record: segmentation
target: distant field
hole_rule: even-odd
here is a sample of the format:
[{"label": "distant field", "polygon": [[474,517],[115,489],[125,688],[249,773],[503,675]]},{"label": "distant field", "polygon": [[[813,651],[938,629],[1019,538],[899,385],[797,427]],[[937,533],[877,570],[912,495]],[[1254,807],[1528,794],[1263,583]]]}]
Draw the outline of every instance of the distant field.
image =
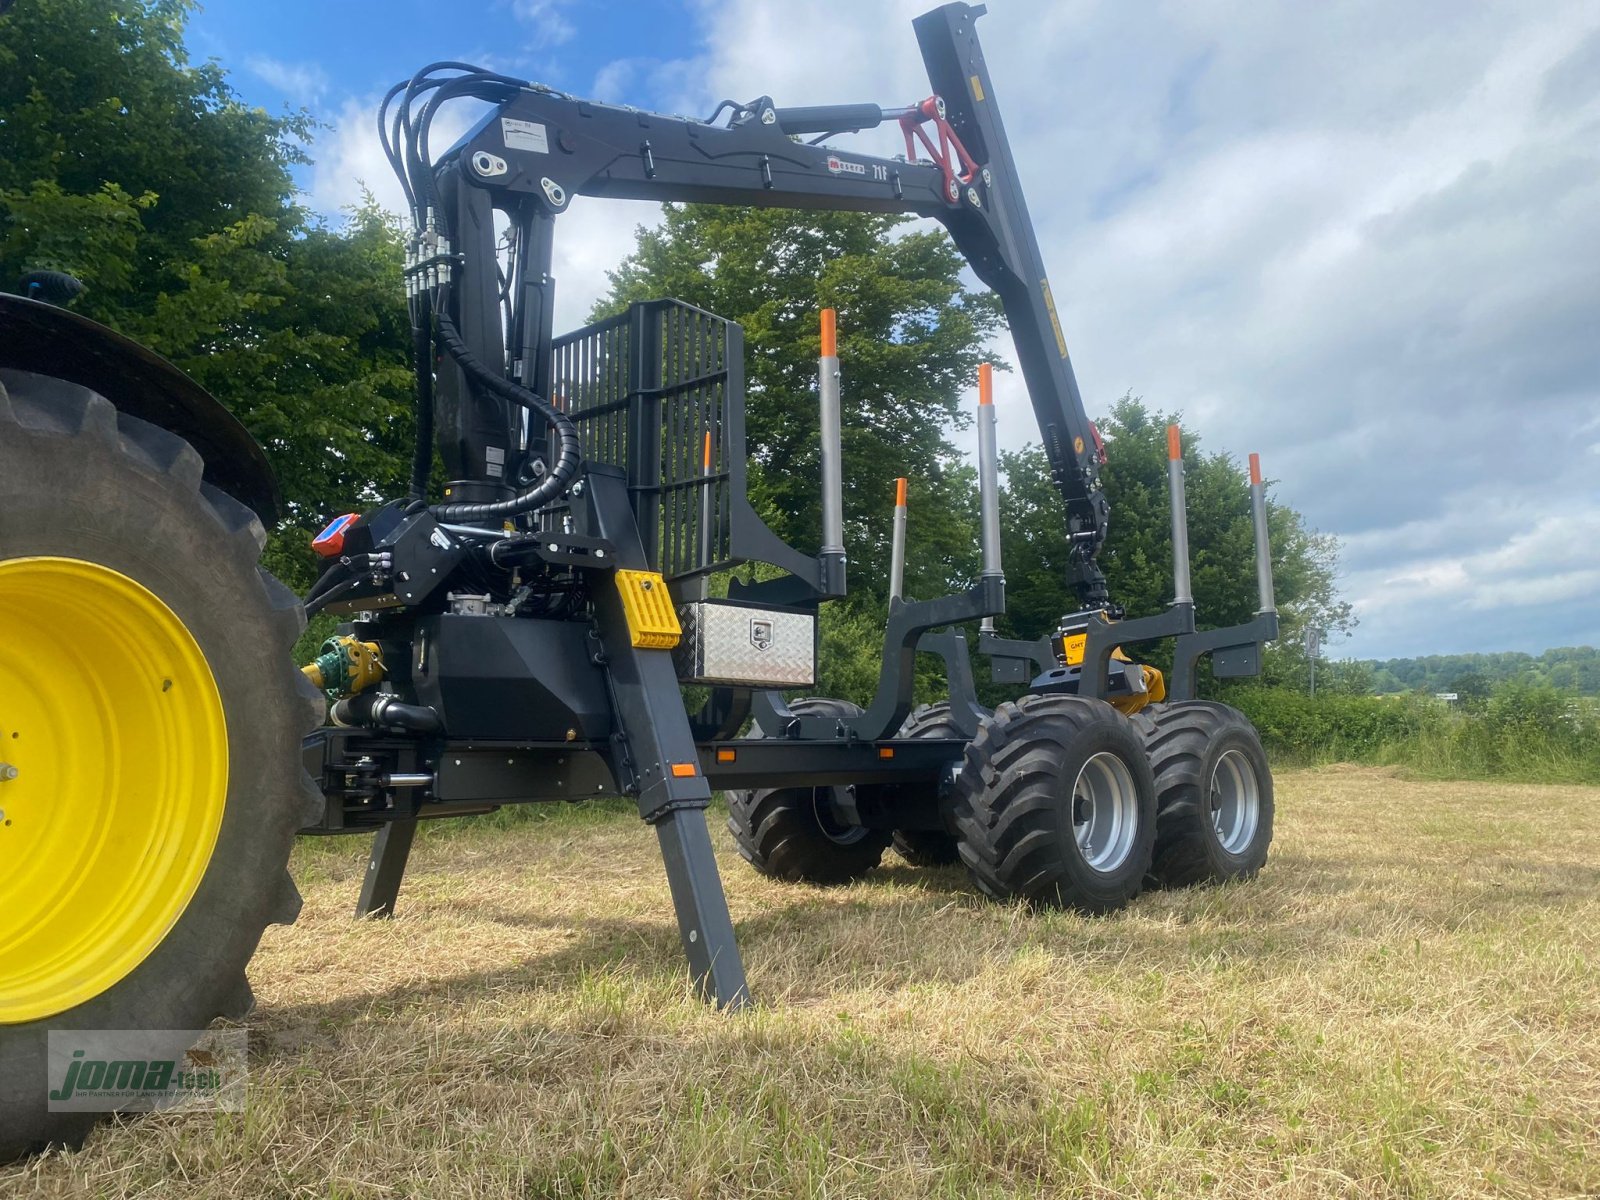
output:
[{"label": "distant field", "polygon": [[250,1110],[242,1115],[154,1116],[97,1133],[82,1152],[0,1170],[0,1193],[63,1195],[812,1197],[1031,1196],[1572,1196],[1600,1194],[1600,789],[1410,782],[1376,769],[1329,768],[1280,774],[1278,840],[1263,878],[1247,887],[1146,895],[1117,917],[1037,916],[981,901],[958,872],[890,867],[843,891],[768,884],[739,861],[715,813],[718,846],[759,1012],[719,1017],[689,997],[653,836],[625,812],[571,811],[501,829],[479,827],[420,840],[396,921],[357,925],[348,917],[364,862],[364,841],[302,845],[296,862],[307,905],[298,927],[270,930],[257,962]]}]

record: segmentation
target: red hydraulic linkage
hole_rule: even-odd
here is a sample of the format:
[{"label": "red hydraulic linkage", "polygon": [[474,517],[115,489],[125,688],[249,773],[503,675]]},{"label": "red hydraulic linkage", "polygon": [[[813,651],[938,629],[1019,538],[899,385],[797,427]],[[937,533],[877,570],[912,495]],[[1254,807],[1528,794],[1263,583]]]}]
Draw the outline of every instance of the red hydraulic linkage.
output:
[{"label": "red hydraulic linkage", "polygon": [[[971,157],[946,119],[946,107],[942,98],[936,95],[902,112],[898,120],[905,139],[907,163],[918,163],[916,143],[920,141],[931,161],[942,172],[946,194],[952,202],[959,199],[961,185],[970,183],[980,170],[979,166]],[[924,126],[931,121],[938,134],[939,144],[935,146]]]}]

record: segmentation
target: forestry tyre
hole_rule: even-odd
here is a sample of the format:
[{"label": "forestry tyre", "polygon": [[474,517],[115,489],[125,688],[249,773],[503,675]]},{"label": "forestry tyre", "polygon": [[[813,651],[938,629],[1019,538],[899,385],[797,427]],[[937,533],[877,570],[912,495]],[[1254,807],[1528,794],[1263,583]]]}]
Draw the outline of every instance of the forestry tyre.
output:
[{"label": "forestry tyre", "polygon": [[1273,832],[1274,800],[1270,770],[1257,731],[1243,714],[1228,706],[1203,700],[1151,705],[1134,718],[1143,735],[1156,782],[1158,807],[1156,840],[1148,884],[1168,888],[1253,878],[1265,863]]},{"label": "forestry tyre", "polygon": [[296,830],[321,801],[300,762],[300,738],[320,719],[320,698],[289,661],[303,618],[297,597],[255,565],[265,537],[252,511],[202,481],[203,462],[187,441],[119,413],[104,398],[82,387],[40,375],[0,370],[0,688],[0,953],[0,1163],[52,1145],[77,1146],[103,1114],[47,1112],[47,1033],[52,1030],[205,1029],[216,1017],[243,1018],[253,1003],[244,971],[267,924],[293,922],[301,901],[285,866]]},{"label": "forestry tyre", "polygon": [[[889,841],[889,833],[844,824],[834,811],[833,794],[844,789],[821,787],[727,791],[730,816],[727,824],[741,855],[761,874],[787,881],[829,885],[847,883],[878,867]],[[788,708],[797,715],[856,716],[863,710],[848,701],[807,696],[791,703]]]},{"label": "forestry tyre", "polygon": [[1155,786],[1141,740],[1127,718],[1106,703],[1067,695],[1029,695],[1014,703],[1003,703],[982,726],[969,748],[953,794],[960,855],[980,889],[993,898],[1100,914],[1120,909],[1139,893],[1149,864],[1155,833]]},{"label": "forestry tyre", "polygon": [[[892,848],[912,866],[929,867],[951,865],[960,861],[957,840],[953,834],[942,830],[909,829],[893,831]],[[965,740],[965,735],[953,722],[949,703],[942,701],[916,709],[901,727],[898,736],[902,738],[951,738]]]}]

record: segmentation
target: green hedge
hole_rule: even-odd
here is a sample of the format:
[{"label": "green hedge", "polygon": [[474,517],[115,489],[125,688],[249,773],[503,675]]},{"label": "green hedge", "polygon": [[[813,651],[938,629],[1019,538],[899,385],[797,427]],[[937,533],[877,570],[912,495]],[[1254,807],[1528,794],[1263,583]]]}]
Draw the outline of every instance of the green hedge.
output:
[{"label": "green hedge", "polygon": [[1269,752],[1284,761],[1312,763],[1346,761],[1401,765],[1418,773],[1443,778],[1503,778],[1542,782],[1600,782],[1600,708],[1593,701],[1541,685],[1505,684],[1488,701],[1467,710],[1450,707],[1429,697],[1321,695],[1314,699],[1301,692],[1254,686],[1230,687],[1221,698],[1242,710],[1256,725]]},{"label": "green hedge", "polygon": [[1412,741],[1441,727],[1451,714],[1436,701],[1407,696],[1392,697],[1323,695],[1313,698],[1302,692],[1254,686],[1230,688],[1222,698],[1245,713],[1256,725],[1269,751],[1314,761],[1347,760],[1366,761],[1397,744]]}]

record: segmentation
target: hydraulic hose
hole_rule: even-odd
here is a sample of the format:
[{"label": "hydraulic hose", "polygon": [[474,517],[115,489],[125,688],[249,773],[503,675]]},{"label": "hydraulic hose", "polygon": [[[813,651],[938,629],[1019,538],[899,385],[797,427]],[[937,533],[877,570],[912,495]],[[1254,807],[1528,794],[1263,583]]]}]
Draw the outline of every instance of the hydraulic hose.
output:
[{"label": "hydraulic hose", "polygon": [[561,495],[576,476],[582,464],[581,446],[576,428],[567,417],[530,390],[515,384],[488,368],[470,352],[442,304],[438,314],[439,340],[472,382],[499,396],[531,411],[549,423],[556,443],[556,463],[533,488],[508,500],[491,502],[434,505],[429,511],[440,521],[478,521],[515,515],[542,507]]},{"label": "hydraulic hose", "polygon": [[403,703],[390,694],[369,691],[336,702],[329,711],[334,724],[347,727],[363,726],[368,727],[391,726],[422,734],[442,733],[444,726],[441,714],[432,707]]},{"label": "hydraulic hose", "polygon": [[425,295],[419,301],[413,327],[413,350],[416,378],[414,410],[415,420],[415,442],[409,495],[414,499],[426,499],[432,469],[434,449],[433,368],[430,306]]}]

